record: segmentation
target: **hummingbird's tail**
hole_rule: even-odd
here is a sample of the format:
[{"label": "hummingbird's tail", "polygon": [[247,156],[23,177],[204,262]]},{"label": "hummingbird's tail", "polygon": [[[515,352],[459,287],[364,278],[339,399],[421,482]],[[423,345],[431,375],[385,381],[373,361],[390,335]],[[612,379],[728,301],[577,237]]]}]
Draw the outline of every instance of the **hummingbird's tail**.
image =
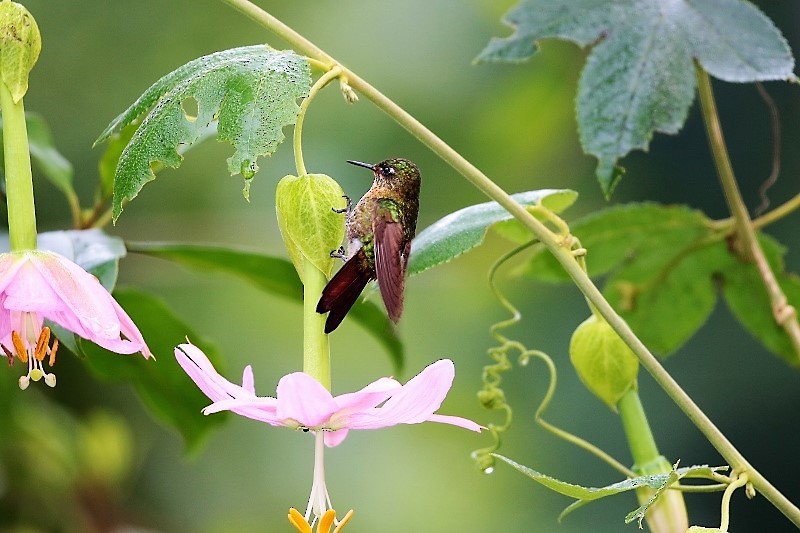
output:
[{"label": "hummingbird's tail", "polygon": [[359,249],[357,253],[346,262],[340,270],[336,273],[323,290],[316,309],[319,314],[330,312],[326,320],[324,332],[329,333],[336,329],[357,300],[367,283],[375,278],[374,269],[370,267],[363,249]]}]

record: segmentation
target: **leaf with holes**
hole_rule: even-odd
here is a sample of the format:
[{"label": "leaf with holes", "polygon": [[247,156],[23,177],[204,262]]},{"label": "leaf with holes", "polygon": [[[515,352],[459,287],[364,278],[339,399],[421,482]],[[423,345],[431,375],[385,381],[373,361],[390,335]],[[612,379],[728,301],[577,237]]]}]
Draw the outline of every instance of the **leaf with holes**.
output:
[{"label": "leaf with holes", "polygon": [[277,51],[264,44],[227,50],[208,55],[190,62],[157,81],[124,112],[111,122],[101,134],[95,144],[102,142],[137,119],[146,114],[119,159],[114,181],[113,215],[115,221],[121,213],[123,201],[134,199],[145,183],[155,178],[151,166],[158,163],[177,169],[183,159],[178,147],[191,144],[200,139],[213,121],[218,121],[217,134],[219,140],[231,142],[235,152],[227,161],[230,175],[241,174],[245,179],[244,195],[248,195],[249,181],[258,170],[257,158],[272,154],[284,138],[283,127],[295,123],[299,110],[297,99],[307,96],[311,83],[310,70],[307,60],[291,51]]},{"label": "leaf with holes", "polygon": [[693,58],[712,75],[725,81],[748,82],[767,80],[794,80],[794,60],[786,41],[771,21],[751,3],[743,0],[676,0],[668,2],[657,0],[522,0],[504,19],[516,31],[507,38],[493,38],[477,59],[483,61],[523,61],[536,53],[536,40],[554,38],[575,42],[580,46],[593,46],[579,83],[577,109],[581,142],[585,151],[598,158],[597,177],[605,194],[609,197],[623,172],[616,162],[634,149],[646,150],[654,132],[677,134],[685,121],[694,93]]}]

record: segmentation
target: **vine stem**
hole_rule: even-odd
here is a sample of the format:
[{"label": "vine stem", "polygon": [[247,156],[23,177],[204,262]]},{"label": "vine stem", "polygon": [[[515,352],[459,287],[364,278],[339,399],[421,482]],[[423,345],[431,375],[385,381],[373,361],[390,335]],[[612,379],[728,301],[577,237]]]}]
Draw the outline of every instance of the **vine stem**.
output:
[{"label": "vine stem", "polygon": [[[345,67],[341,67],[343,75],[348,78],[350,86],[362,94],[451,166],[467,180],[501,206],[528,229],[543,243],[559,262],[585,296],[639,358],[643,366],[674,402],[703,434],[727,462],[738,472],[746,471],[753,486],[797,526],[800,527],[800,510],[753,467],[670,375],[611,306],[580,266],[571,252],[564,248],[562,241],[477,168],[407,112],[367,82]],[[333,65],[341,65],[330,56],[273,16],[247,0],[221,0],[285,40],[298,50],[311,58]]]},{"label": "vine stem", "polygon": [[775,320],[786,332],[790,339],[796,355],[800,358],[800,323],[798,323],[796,309],[790,305],[770,267],[758,240],[754,226],[740,192],[728,154],[714,98],[709,75],[696,63],[695,68],[701,109],[713,157],[726,200],[734,220],[734,227],[747,258],[755,262],[767,291]]},{"label": "vine stem", "polygon": [[337,66],[326,71],[314,84],[309,91],[308,96],[303,100],[295,123],[293,139],[296,169],[299,176],[307,175],[307,171],[305,165],[302,152],[302,130],[306,113],[311,102],[321,89],[341,74],[341,68]]}]

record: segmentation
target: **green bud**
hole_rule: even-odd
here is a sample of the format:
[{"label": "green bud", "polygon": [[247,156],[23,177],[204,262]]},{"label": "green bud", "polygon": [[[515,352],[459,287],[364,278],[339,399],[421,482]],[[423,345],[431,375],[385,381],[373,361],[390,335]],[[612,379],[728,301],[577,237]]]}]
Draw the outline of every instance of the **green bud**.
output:
[{"label": "green bud", "polygon": [[635,355],[610,326],[607,322],[592,315],[575,329],[570,344],[570,359],[580,378],[589,390],[615,411],[617,403],[628,390],[635,387],[639,361]]},{"label": "green bud", "polygon": [[291,259],[302,281],[305,260],[309,261],[326,276],[330,276],[334,262],[331,252],[339,248],[344,238],[344,219],[341,213],[334,212],[333,208],[340,209],[345,207],[344,193],[338,183],[327,175],[319,174],[312,174],[301,176],[285,176],[279,183],[276,190],[276,208],[279,227]]},{"label": "green bud", "polygon": [[3,1],[0,4],[0,76],[10,92],[15,103],[19,102],[28,90],[28,76],[39,56],[41,49],[41,36],[36,21],[25,7],[15,2]]}]

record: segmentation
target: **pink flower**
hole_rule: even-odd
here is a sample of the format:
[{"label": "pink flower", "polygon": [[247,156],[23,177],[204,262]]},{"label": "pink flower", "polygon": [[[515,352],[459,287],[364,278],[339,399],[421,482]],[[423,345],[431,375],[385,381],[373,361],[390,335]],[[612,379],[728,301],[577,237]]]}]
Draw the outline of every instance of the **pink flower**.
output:
[{"label": "pink flower", "polygon": [[202,351],[192,344],[181,344],[174,350],[178,362],[199,387],[214,402],[203,410],[204,415],[225,410],[273,425],[324,433],[325,444],[332,448],[344,440],[349,430],[374,429],[401,424],[413,424],[427,421],[445,423],[479,432],[483,427],[465,418],[433,414],[440,406],[452,384],[455,372],[452,360],[440,360],[430,365],[404,385],[391,378],[381,378],[356,392],[334,396],[312,377],[302,372],[296,372],[282,377],[278,383],[276,397],[260,397],[255,394],[252,370],[249,365],[244,369],[242,386],[233,384],[218,374]]},{"label": "pink flower", "polygon": [[96,278],[71,261],[56,253],[39,250],[27,250],[0,254],[0,344],[11,365],[15,356],[28,364],[28,374],[20,378],[20,388],[26,389],[31,380],[37,381],[43,377],[49,386],[55,386],[55,374],[44,372],[43,361],[49,354],[49,365],[53,365],[58,344],[57,339],[50,345],[50,328],[43,325],[44,319],[116,353],[125,354],[140,352],[148,359],[152,355],[141,334],[131,319]]}]

